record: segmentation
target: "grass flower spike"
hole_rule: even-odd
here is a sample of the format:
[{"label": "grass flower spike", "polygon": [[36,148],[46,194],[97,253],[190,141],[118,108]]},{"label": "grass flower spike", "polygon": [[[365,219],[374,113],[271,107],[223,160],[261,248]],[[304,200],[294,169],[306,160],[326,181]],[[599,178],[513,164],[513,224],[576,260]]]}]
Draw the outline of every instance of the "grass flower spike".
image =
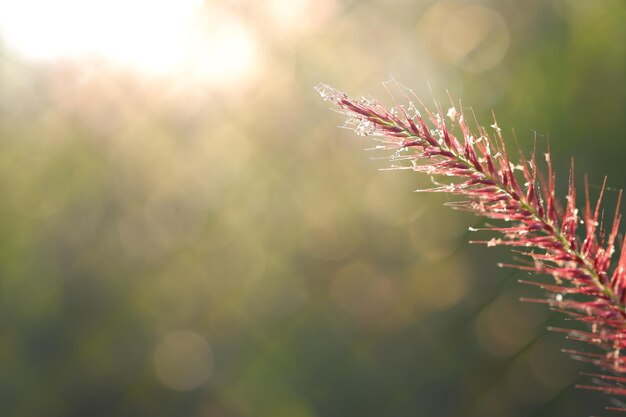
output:
[{"label": "grass flower spike", "polygon": [[[566,198],[562,204],[556,197],[555,189],[556,179],[548,152],[545,156],[546,172],[539,171],[536,152],[526,159],[521,153],[515,161],[508,154],[500,129],[496,122],[488,129],[480,126],[470,128],[462,107],[453,105],[445,113],[438,103],[431,112],[414,94],[414,102],[387,108],[374,99],[354,99],[324,83],[315,87],[323,99],[332,103],[347,117],[345,125],[361,136],[371,136],[380,144],[374,148],[392,152],[390,169],[406,169],[431,175],[436,186],[425,191],[454,194],[462,197],[461,201],[449,203],[453,208],[465,210],[498,222],[480,229],[495,233],[491,239],[480,242],[489,246],[508,245],[526,260],[514,265],[502,264],[541,275],[547,274],[553,278],[547,283],[538,281],[524,282],[539,286],[548,292],[545,298],[525,300],[544,304],[586,324],[583,330],[569,329],[551,329],[568,334],[569,338],[585,342],[598,348],[591,351],[567,350],[574,358],[595,364],[602,370],[587,387],[618,396],[626,396],[626,311],[626,245],[616,255],[620,220],[619,203],[612,221],[605,228],[601,203],[606,181],[595,204],[590,201],[587,179],[584,184],[585,202],[581,212],[576,206],[573,163]],[[611,408],[625,412],[624,408]]]}]

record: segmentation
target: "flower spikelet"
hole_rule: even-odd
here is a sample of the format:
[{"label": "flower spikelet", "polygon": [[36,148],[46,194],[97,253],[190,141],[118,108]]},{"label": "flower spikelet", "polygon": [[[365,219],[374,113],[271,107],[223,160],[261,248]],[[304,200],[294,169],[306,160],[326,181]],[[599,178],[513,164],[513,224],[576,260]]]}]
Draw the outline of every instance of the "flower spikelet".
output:
[{"label": "flower spikelet", "polygon": [[567,193],[563,202],[557,200],[555,190],[556,178],[548,151],[544,156],[546,169],[539,171],[536,151],[527,159],[521,152],[515,161],[509,157],[500,128],[495,121],[489,129],[481,126],[470,128],[462,107],[453,105],[445,113],[438,103],[432,111],[413,95],[421,110],[412,102],[387,108],[374,99],[355,99],[325,84],[319,84],[316,88],[324,100],[329,101],[347,118],[344,126],[353,129],[358,135],[371,137],[380,144],[374,148],[391,151],[391,169],[410,170],[427,174],[436,178],[434,187],[422,191],[445,193],[461,196],[463,200],[449,203],[453,208],[465,210],[498,222],[480,229],[494,233],[493,239],[473,242],[492,246],[509,246],[526,260],[515,264],[499,264],[538,274],[548,274],[554,282],[522,281],[546,289],[546,298],[524,300],[544,304],[585,324],[584,330],[552,328],[572,339],[585,342],[598,348],[595,352],[572,350],[565,351],[576,359],[592,363],[611,375],[592,375],[594,383],[580,387],[599,390],[612,395],[626,396],[626,313],[626,244],[617,250],[618,231],[621,219],[618,202],[613,219],[603,228],[602,198],[606,187],[606,178],[595,204],[590,201],[588,182],[584,182],[585,204],[580,212],[576,205],[576,188],[574,182],[574,166],[572,162]]}]

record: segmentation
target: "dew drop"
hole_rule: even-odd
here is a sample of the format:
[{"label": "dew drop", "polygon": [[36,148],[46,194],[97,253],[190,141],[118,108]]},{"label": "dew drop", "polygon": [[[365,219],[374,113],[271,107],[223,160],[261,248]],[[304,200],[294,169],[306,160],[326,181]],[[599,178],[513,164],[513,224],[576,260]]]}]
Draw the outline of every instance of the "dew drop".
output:
[{"label": "dew drop", "polygon": [[450,107],[447,112],[447,117],[448,117],[453,121],[455,121],[458,113],[456,108],[454,107]]},{"label": "dew drop", "polygon": [[374,132],[375,128],[375,127],[374,123],[366,119],[363,119],[359,121],[354,129],[357,135],[361,136],[365,136],[370,135]]},{"label": "dew drop", "polygon": [[320,94],[321,98],[325,101],[331,101],[336,104],[342,99],[346,97],[345,93],[343,93],[324,83],[319,83],[314,89]]},{"label": "dew drop", "polygon": [[491,238],[487,243],[487,247],[493,247],[497,246],[500,242],[500,240],[495,238]]},{"label": "dew drop", "polygon": [[421,114],[413,102],[409,102],[408,111],[408,115],[411,119],[415,119],[416,117],[420,117],[421,119]]},{"label": "dew drop", "polygon": [[359,100],[362,105],[366,107],[373,107],[376,105],[376,101],[372,99],[369,99],[365,97],[363,97]]}]

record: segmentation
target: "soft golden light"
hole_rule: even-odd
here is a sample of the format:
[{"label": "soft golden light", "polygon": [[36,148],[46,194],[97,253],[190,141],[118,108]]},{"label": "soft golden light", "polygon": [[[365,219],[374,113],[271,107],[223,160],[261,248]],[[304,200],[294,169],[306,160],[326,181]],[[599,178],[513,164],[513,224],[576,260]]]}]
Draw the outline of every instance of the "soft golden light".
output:
[{"label": "soft golden light", "polygon": [[333,14],[337,8],[336,0],[265,0],[264,5],[266,8],[273,25],[273,29],[280,33],[289,33],[291,39],[311,32],[315,30],[327,21]]},{"label": "soft golden light", "polygon": [[121,0],[96,1],[64,0],[49,2],[42,0],[22,0],[18,2],[0,2],[0,39],[11,49],[29,59],[42,60],[89,58],[98,58],[117,65],[127,66],[141,71],[159,74],[181,74],[216,84],[232,81],[248,74],[255,58],[255,42],[240,19],[214,7],[204,6],[201,0],[158,1],[144,0],[125,1]]}]

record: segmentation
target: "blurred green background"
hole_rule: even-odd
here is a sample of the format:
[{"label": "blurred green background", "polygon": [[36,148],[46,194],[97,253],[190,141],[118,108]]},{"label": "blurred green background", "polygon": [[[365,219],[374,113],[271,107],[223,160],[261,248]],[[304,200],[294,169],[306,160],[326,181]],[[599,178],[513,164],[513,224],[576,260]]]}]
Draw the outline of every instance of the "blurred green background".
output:
[{"label": "blurred green background", "polygon": [[446,99],[446,90],[473,107],[480,122],[490,125],[492,109],[512,144],[512,127],[523,149],[545,148],[548,137],[563,184],[571,155],[595,188],[608,174],[611,200],[626,181],[623,162],[626,149],[626,2],[619,0],[434,1],[430,0],[272,0],[204,1],[190,16],[199,29],[192,51],[183,56],[175,21],[178,2],[151,2],[107,16],[105,2],[45,2],[28,1],[0,7],[0,185],[0,416],[380,417],[429,416],[483,417],[582,416],[602,414],[609,397],[573,388],[583,367],[559,351],[576,345],[543,329],[564,322],[541,306],[518,303],[518,297],[542,295],[517,283],[522,274],[496,268],[495,263],[512,259],[506,250],[468,246],[467,229],[481,220],[441,207],[449,197],[412,193],[428,180],[407,172],[378,172],[385,163],[362,151],[371,143],[335,126],[343,122],[312,89],[321,80],[353,94],[389,98],[381,83],[393,77],[426,98]]}]

